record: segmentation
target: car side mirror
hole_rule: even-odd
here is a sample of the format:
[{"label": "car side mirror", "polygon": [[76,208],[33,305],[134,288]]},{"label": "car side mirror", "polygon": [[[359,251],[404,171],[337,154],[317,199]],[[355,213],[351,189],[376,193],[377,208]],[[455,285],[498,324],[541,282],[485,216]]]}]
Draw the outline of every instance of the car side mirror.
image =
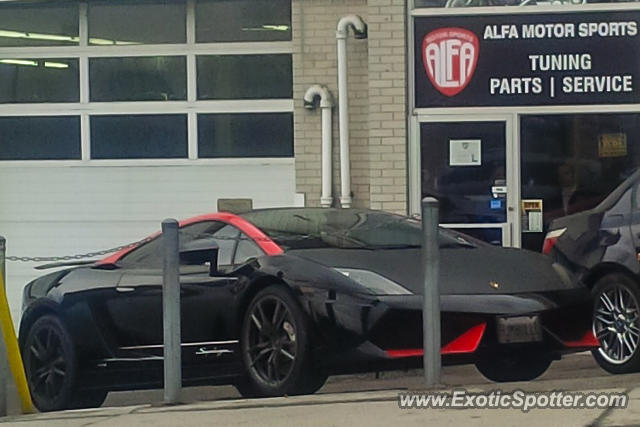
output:
[{"label": "car side mirror", "polygon": [[219,247],[216,240],[209,238],[190,241],[182,246],[179,252],[180,258],[180,262],[189,265],[200,265],[209,262],[210,266],[209,275],[214,276],[218,271],[218,257]]}]

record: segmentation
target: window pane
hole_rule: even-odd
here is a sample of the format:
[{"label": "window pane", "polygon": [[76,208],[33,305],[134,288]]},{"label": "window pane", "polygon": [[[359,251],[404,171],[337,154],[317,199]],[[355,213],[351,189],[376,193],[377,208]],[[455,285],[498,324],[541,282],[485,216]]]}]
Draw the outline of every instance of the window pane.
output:
[{"label": "window pane", "polygon": [[79,84],[78,59],[24,59],[0,58],[0,103],[31,103],[54,102],[79,102]]},{"label": "window pane", "polygon": [[293,157],[293,118],[291,113],[262,113],[258,114],[198,114],[198,149],[200,158],[236,157]]},{"label": "window pane", "polygon": [[231,225],[226,225],[218,231],[213,234],[213,236],[219,246],[218,261],[219,266],[228,266],[232,264],[232,257],[234,249],[238,240],[239,230]]},{"label": "window pane", "polygon": [[153,158],[187,158],[187,115],[107,115],[109,116],[91,116],[91,158],[96,159]]},{"label": "window pane", "polygon": [[[541,1],[531,0],[447,0],[415,0],[415,8],[438,7],[456,8],[469,7],[477,7],[488,6],[492,7],[499,6],[547,6],[551,4],[555,6],[567,5],[572,6],[581,5],[585,5],[593,3],[609,3],[611,0],[556,0],[552,2],[544,0]],[[636,0],[615,0],[618,2],[631,2]]]},{"label": "window pane", "polygon": [[291,40],[291,0],[198,0],[196,14],[196,42],[267,41],[284,41]]},{"label": "window pane", "polygon": [[243,233],[242,233],[238,242],[234,259],[234,264],[237,265],[242,264],[253,258],[257,258],[263,256],[264,252],[247,236]]},{"label": "window pane", "polygon": [[[163,267],[164,249],[162,238],[162,233],[151,241],[140,246],[124,256],[118,264],[124,266],[134,266],[140,268],[154,268]],[[179,238],[182,246],[195,240],[211,237],[216,232],[226,225],[217,221],[203,221],[186,226],[179,229]]]},{"label": "window pane", "polygon": [[80,118],[76,116],[52,117],[37,117],[0,117],[0,160],[47,160],[80,159]]},{"label": "window pane", "polygon": [[507,209],[505,200],[492,195],[492,186],[506,186],[505,164],[506,165],[505,141],[506,135],[505,122],[440,122],[420,123],[422,182],[421,197],[436,196],[440,201],[440,222],[445,223],[502,223],[506,221]]},{"label": "window pane", "polygon": [[90,58],[90,101],[153,101],[186,100],[186,57],[164,56],[157,57],[98,58]]},{"label": "window pane", "polygon": [[528,231],[525,227],[522,237],[522,244],[525,248],[540,251],[548,226],[553,219],[577,213],[594,207],[599,203],[640,166],[640,149],[636,146],[640,136],[640,114],[565,114],[559,115],[528,115],[521,118],[521,139],[522,199],[543,199],[543,231]]},{"label": "window pane", "polygon": [[166,43],[186,43],[186,18],[185,3],[181,1],[162,0],[148,1],[110,1],[89,2],[88,18],[89,24],[89,43],[93,45],[115,45]]},{"label": "window pane", "polygon": [[37,46],[78,45],[78,4],[73,2],[61,3],[49,3],[39,2],[32,4],[14,4],[0,5],[0,46]]},{"label": "window pane", "polygon": [[293,89],[291,55],[285,54],[276,54],[272,55],[237,55],[197,56],[197,73],[198,99],[204,100],[213,99],[250,99],[273,98],[291,98]]}]

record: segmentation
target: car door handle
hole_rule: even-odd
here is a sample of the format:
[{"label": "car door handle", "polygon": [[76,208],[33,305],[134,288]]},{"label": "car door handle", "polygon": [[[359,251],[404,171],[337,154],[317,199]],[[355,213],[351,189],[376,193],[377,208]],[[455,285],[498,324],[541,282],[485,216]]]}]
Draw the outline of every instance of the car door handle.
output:
[{"label": "car door handle", "polygon": [[599,234],[600,242],[599,241],[600,246],[611,246],[615,244],[620,240],[621,234],[618,228],[617,230],[613,231],[604,230],[600,230]]},{"label": "car door handle", "polygon": [[116,286],[116,291],[123,293],[126,293],[135,291],[135,289],[134,287],[118,286],[117,288]]}]

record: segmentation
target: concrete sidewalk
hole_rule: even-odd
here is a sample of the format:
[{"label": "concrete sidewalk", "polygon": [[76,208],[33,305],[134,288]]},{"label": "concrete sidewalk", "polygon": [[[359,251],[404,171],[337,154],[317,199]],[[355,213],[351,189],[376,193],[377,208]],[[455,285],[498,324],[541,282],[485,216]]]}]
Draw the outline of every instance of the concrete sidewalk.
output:
[{"label": "concrete sidewalk", "polygon": [[[243,399],[202,402],[173,406],[156,406],[146,405],[61,412],[10,417],[0,420],[0,425],[13,425],[23,427],[83,427],[87,426],[108,427],[141,426],[167,427],[212,425],[235,426],[331,426],[338,425],[361,426],[395,425],[410,426],[457,426],[461,425],[512,426],[630,426],[640,424],[640,387],[630,389],[621,388],[595,391],[628,392],[630,399],[627,409],[535,409],[525,413],[517,409],[398,409],[398,392],[407,390],[391,390],[370,392],[338,393],[263,399]],[[473,393],[482,389],[468,389]]]}]

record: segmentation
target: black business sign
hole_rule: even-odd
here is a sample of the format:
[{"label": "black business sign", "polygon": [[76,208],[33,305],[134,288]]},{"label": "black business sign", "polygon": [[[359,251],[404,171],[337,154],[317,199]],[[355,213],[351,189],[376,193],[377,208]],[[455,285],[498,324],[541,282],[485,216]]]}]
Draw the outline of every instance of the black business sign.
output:
[{"label": "black business sign", "polygon": [[416,107],[555,105],[607,104],[640,103],[640,11],[618,11],[614,12],[598,12],[472,16],[440,16],[415,18],[415,89]]}]

